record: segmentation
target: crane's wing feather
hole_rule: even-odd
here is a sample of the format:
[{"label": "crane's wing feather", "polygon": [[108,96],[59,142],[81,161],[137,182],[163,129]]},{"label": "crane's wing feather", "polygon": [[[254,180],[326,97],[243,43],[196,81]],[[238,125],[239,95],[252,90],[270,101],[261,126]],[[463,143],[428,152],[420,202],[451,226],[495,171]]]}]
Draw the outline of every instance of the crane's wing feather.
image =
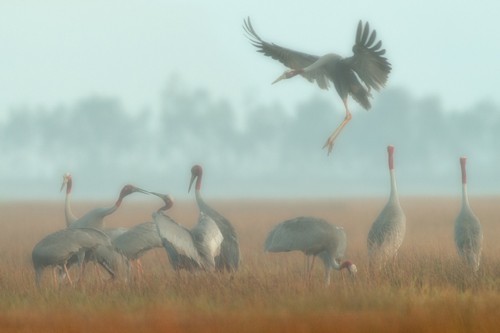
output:
[{"label": "crane's wing feather", "polygon": [[155,212],[153,215],[153,219],[156,225],[160,237],[163,243],[168,243],[170,247],[165,249],[169,250],[175,249],[178,255],[187,257],[197,262],[200,262],[200,258],[192,237],[190,231],[176,223],[173,219],[160,212]]},{"label": "crane's wing feather", "polygon": [[368,88],[373,88],[377,91],[384,86],[391,70],[391,66],[386,57],[382,56],[385,54],[385,49],[382,49],[382,42],[380,41],[376,42],[376,31],[374,30],[370,32],[370,27],[368,21],[364,26],[360,20],[357,28],[356,39],[353,48],[354,55],[348,58],[343,59],[342,61],[353,69],[362,81],[366,84]]},{"label": "crane's wing feather", "polygon": [[140,224],[133,227],[113,240],[114,247],[130,259],[138,259],[142,254],[151,249],[162,246],[162,242],[159,236],[156,225],[152,222],[147,222]]},{"label": "crane's wing feather", "polygon": [[206,268],[215,269],[215,257],[219,255],[223,237],[221,232],[212,218],[201,212],[200,213],[198,224],[193,228],[191,232],[197,248]]},{"label": "crane's wing feather", "polygon": [[[243,28],[247,34],[250,41],[258,50],[260,52],[267,56],[279,61],[287,67],[293,69],[302,69],[316,62],[320,57],[296,51],[271,43],[262,40],[255,31],[251,23],[250,18],[247,18],[244,22]],[[329,85],[329,82],[325,75],[318,71],[313,71],[301,75],[311,82],[315,81],[321,89],[328,89]]]},{"label": "crane's wing feather", "polygon": [[217,269],[221,270],[225,269],[229,271],[237,270],[240,263],[240,252],[238,236],[232,224],[227,219],[214,209],[207,204],[199,196],[198,203],[200,208],[200,212],[202,212],[213,220],[219,229],[223,237],[220,250],[220,253],[215,259]]}]

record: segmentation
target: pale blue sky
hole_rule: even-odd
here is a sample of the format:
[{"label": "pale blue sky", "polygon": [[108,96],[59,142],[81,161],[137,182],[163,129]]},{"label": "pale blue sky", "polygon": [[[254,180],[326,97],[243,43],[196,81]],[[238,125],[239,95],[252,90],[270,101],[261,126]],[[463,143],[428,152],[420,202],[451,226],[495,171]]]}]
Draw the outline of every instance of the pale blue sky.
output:
[{"label": "pale blue sky", "polygon": [[[253,1],[245,3],[233,1],[109,1],[27,0],[13,2],[2,1],[0,5],[0,114],[16,106],[51,106],[75,103],[78,99],[96,93],[120,98],[129,110],[138,110],[145,107],[158,108],[160,93],[168,78],[174,73],[180,76],[187,86],[207,88],[214,96],[228,99],[237,106],[251,99],[262,101],[278,101],[286,104],[307,98],[320,89],[299,78],[273,86],[269,85],[284,69],[280,63],[256,53],[243,34],[242,21],[247,15],[252,18],[255,29],[266,40],[304,52],[320,55],[331,52],[346,56],[350,55],[357,22],[361,19],[369,21],[382,40],[393,69],[387,87],[404,87],[417,97],[432,95],[440,96],[444,107],[449,110],[470,108],[479,101],[488,100],[500,105],[500,50],[498,16],[500,12],[500,1],[420,1],[411,3],[403,1]],[[340,108],[340,100],[333,92],[320,92],[331,95]]]}]

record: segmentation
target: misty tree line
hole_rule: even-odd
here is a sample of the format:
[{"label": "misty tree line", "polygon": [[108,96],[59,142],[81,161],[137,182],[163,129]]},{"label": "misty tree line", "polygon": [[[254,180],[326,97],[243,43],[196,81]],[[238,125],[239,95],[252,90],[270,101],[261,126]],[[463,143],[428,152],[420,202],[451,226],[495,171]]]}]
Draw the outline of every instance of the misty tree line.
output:
[{"label": "misty tree line", "polygon": [[87,183],[80,189],[92,195],[92,188],[99,187],[104,180],[117,183],[130,182],[156,184],[161,176],[170,187],[186,190],[190,165],[201,162],[210,173],[211,182],[222,184],[212,192],[222,195],[229,193],[257,195],[261,190],[270,195],[327,195],[338,192],[359,193],[384,193],[387,179],[385,147],[390,143],[396,145],[396,162],[400,184],[410,191],[425,191],[425,187],[437,183],[453,186],[456,179],[449,174],[458,174],[458,156],[468,155],[477,171],[477,187],[490,192],[499,188],[499,177],[500,109],[496,105],[483,103],[459,112],[444,112],[438,98],[434,97],[417,100],[404,90],[393,89],[376,96],[372,110],[365,112],[352,102],[353,118],[337,141],[331,157],[321,148],[327,137],[344,117],[343,105],[334,93],[318,94],[305,99],[290,111],[276,103],[260,104],[256,101],[236,108],[225,100],[216,100],[204,89],[190,89],[171,82],[162,93],[158,110],[128,111],[115,97],[91,96],[72,105],[49,108],[15,108],[0,126],[1,180],[4,190],[15,188],[17,184],[49,184],[69,170]]}]

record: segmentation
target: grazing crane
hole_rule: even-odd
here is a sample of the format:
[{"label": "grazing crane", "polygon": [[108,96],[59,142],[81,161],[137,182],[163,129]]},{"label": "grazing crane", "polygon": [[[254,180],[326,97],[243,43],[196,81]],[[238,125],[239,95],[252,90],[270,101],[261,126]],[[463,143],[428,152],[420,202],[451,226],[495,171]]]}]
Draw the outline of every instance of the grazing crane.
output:
[{"label": "grazing crane", "polygon": [[368,235],[367,243],[368,247],[370,267],[377,263],[377,265],[384,264],[387,260],[396,258],[398,250],[402,243],[405,235],[406,225],[406,217],[400,205],[399,198],[397,190],[393,156],[394,154],[394,147],[390,145],[387,148],[391,187],[389,200],[381,212],[372,225]]},{"label": "grazing crane", "polygon": [[80,264],[80,277],[83,270],[82,263],[86,255],[90,253],[99,246],[111,246],[109,237],[99,230],[90,228],[71,229],[67,228],[48,235],[38,242],[34,247],[32,251],[32,259],[35,271],[35,278],[37,286],[39,286],[41,278],[44,268],[53,266],[54,281],[56,282],[56,269],[59,273],[59,281],[66,275],[72,285],[72,281],[68,272],[68,266],[71,260],[77,260]]},{"label": "grazing crane", "polygon": [[[322,219],[311,217],[298,217],[281,223],[274,227],[268,235],[265,244],[265,251],[270,252],[277,252],[302,251],[306,256],[306,275],[310,278],[316,255],[323,261],[325,269],[325,281],[326,285],[330,285],[330,273],[332,269],[340,270],[346,268],[353,276],[357,271],[356,267],[350,260],[342,261],[347,245],[346,235],[343,228],[333,225]],[[310,264],[310,256],[314,256]]]},{"label": "grazing crane", "polygon": [[461,157],[460,161],[462,177],[462,204],[460,212],[455,222],[455,233],[454,237],[459,256],[463,259],[463,262],[475,272],[479,270],[483,236],[480,222],[473,212],[469,204],[467,192],[466,157]]},{"label": "grazing crane", "polygon": [[96,208],[88,212],[83,216],[74,222],[70,224],[70,228],[81,228],[83,227],[88,228],[88,227],[92,228],[103,229],[104,225],[103,219],[107,216],[115,212],[120,206],[124,197],[135,192],[148,193],[143,190],[132,185],[125,185],[121,191],[118,199],[113,206],[109,207],[101,208]]},{"label": "grazing crane", "polygon": [[155,223],[151,222],[145,222],[130,228],[120,235],[112,239],[112,243],[115,249],[127,259],[127,274],[130,279],[130,264],[135,261],[137,265],[137,270],[139,274],[144,273],[140,259],[146,252],[154,248],[162,247],[162,242],[159,236]]},{"label": "grazing crane", "polygon": [[223,216],[208,205],[205,202],[201,196],[200,192],[203,174],[203,168],[199,165],[194,165],[191,170],[191,178],[188,190],[189,193],[193,184],[196,179],[195,191],[195,195],[200,214],[200,220],[208,218],[214,221],[222,234],[223,238],[219,255],[215,259],[216,269],[220,271],[226,270],[230,272],[236,271],[238,269],[240,261],[240,251],[238,237],[231,223]]},{"label": "grazing crane", "polygon": [[349,95],[364,108],[368,110],[371,106],[369,98],[372,97],[370,92],[372,88],[378,91],[384,87],[392,66],[384,56],[385,52],[380,41],[376,42],[376,30],[371,31],[368,22],[364,26],[360,20],[357,29],[355,43],[352,49],[354,54],[350,57],[344,58],[336,54],[330,53],[320,57],[296,51],[263,41],[257,34],[253,28],[249,17],[244,23],[244,28],[252,44],[263,54],[279,61],[291,70],[286,71],[272,83],[273,84],[283,79],[288,79],[299,74],[311,82],[315,81],[321,89],[328,89],[331,81],[344,104],[346,115],[342,122],[329,137],[323,147],[328,149],[328,154],[332,151],[335,140],[342,130],[352,118],[348,105],[348,99]]},{"label": "grazing crane", "polygon": [[216,263],[215,258],[219,253],[223,240],[223,236],[216,224],[211,218],[203,213],[200,213],[198,222],[194,228],[190,230],[180,225],[162,212],[172,207],[173,203],[173,198],[169,195],[149,192],[159,197],[164,201],[165,205],[158,209],[152,216],[163,245],[168,255],[171,264],[174,270],[186,269],[190,271],[197,270],[206,270],[210,271],[216,269]]}]

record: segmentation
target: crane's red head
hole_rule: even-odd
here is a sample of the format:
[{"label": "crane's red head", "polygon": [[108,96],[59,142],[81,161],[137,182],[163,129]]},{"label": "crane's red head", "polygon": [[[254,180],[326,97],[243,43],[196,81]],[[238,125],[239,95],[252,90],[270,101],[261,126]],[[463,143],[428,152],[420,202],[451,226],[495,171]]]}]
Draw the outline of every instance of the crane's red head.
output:
[{"label": "crane's red head", "polygon": [[351,262],[350,260],[347,260],[341,263],[340,269],[346,268],[353,276],[357,273],[357,269],[356,265]]},{"label": "crane's red head", "polygon": [[72,187],[72,179],[71,174],[67,173],[66,172],[63,176],[63,182],[60,190],[61,192],[66,185],[66,192],[68,195],[71,191]]},{"label": "crane's red head", "polygon": [[463,156],[464,157],[460,157],[460,161],[462,177],[462,184],[466,184],[467,183],[466,170],[466,165],[467,157]]},{"label": "crane's red head", "polygon": [[196,184],[195,189],[199,191],[201,188],[201,181],[203,173],[203,170],[201,166],[199,165],[194,165],[191,169],[191,178],[188,190],[188,192],[190,191],[195,179],[197,180]]},{"label": "crane's red head", "polygon": [[392,170],[394,169],[393,154],[394,156],[394,146],[390,145],[387,147],[388,155],[389,169]]},{"label": "crane's red head", "polygon": [[135,192],[139,192],[147,194],[150,193],[144,190],[129,184],[126,184],[122,189],[120,193],[119,199],[123,199],[126,196]]}]

